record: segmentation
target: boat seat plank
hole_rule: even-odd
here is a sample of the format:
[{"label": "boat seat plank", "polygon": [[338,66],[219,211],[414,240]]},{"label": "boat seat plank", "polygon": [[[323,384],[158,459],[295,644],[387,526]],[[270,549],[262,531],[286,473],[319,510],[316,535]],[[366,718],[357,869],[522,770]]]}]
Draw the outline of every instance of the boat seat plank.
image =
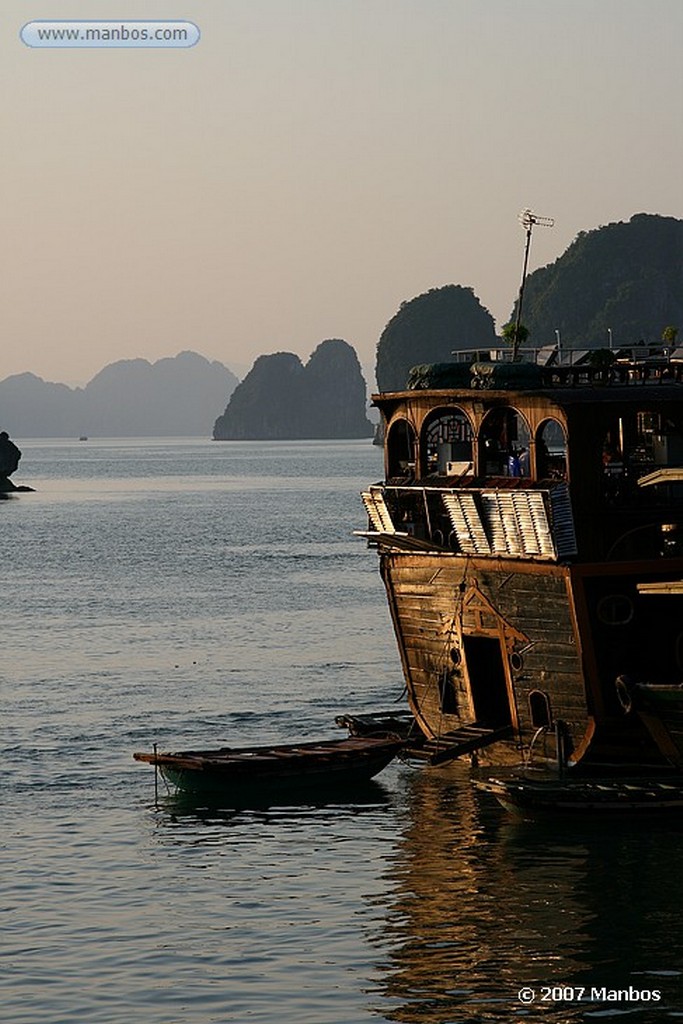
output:
[{"label": "boat seat plank", "polygon": [[424,760],[433,765],[442,764],[500,741],[512,735],[512,726],[506,726],[494,728],[480,724],[474,723],[445,734],[437,739],[428,740],[419,746],[407,745],[406,752],[409,756]]}]

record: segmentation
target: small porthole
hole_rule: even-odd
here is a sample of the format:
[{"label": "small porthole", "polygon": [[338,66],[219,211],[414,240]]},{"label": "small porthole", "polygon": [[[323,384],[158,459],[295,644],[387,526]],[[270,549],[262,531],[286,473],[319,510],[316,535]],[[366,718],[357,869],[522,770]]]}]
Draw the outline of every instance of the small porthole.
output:
[{"label": "small porthole", "polygon": [[609,594],[599,600],[597,607],[597,614],[598,618],[603,624],[616,626],[628,624],[632,620],[634,612],[633,604],[630,598],[623,594]]},{"label": "small porthole", "polygon": [[512,652],[509,658],[510,666],[514,672],[519,672],[523,669],[524,663],[523,657],[520,653],[516,652]]},{"label": "small porthole", "polygon": [[461,661],[461,653],[459,648],[453,647],[450,651],[450,658],[454,666],[458,666]]}]

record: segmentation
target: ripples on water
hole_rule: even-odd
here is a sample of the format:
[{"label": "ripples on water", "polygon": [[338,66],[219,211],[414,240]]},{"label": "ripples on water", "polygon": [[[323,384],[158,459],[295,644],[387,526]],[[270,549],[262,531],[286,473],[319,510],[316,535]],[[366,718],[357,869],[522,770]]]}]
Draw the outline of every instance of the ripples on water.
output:
[{"label": "ripples on water", "polygon": [[[528,823],[510,818],[485,796],[473,793],[465,766],[426,771],[395,764],[350,803],[226,811],[194,809],[164,795],[155,809],[151,771],[130,760],[136,748],[342,735],[332,725],[336,713],[389,707],[401,692],[400,671],[373,554],[350,535],[364,520],[356,492],[381,474],[380,454],[368,444],[215,444],[197,441],[96,443],[25,443],[22,475],[39,490],[0,505],[5,641],[1,665],[3,745],[1,1016],[12,1024],[222,1024],[226,1022],[345,1024],[375,1020],[436,1024],[540,1020],[642,1022],[682,1019],[680,886],[683,846],[679,823]],[[662,990],[657,1009],[643,1004],[517,1002],[519,988],[553,985]]]}]

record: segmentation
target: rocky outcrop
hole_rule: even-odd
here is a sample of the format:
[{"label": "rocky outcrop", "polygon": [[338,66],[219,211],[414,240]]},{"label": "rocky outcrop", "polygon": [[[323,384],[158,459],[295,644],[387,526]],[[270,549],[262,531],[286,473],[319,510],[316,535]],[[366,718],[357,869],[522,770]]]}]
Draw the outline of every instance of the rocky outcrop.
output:
[{"label": "rocky outcrop", "polygon": [[323,342],[314,350],[305,368],[306,385],[310,404],[309,410],[312,436],[319,438],[355,438],[371,436],[373,428],[366,416],[367,390],[358,358],[353,348],[342,340],[334,339]]},{"label": "rocky outcrop", "polygon": [[401,390],[405,387],[411,370],[415,365],[450,362],[453,351],[463,349],[490,349],[496,346],[495,324],[491,314],[483,307],[471,288],[453,285],[431,290],[403,304],[383,330],[377,346],[376,375],[379,391]]},{"label": "rocky outcrop", "polygon": [[220,362],[208,360],[196,353],[185,351],[173,358],[165,358],[151,364],[141,359],[117,362],[106,367],[90,381],[85,390],[86,422],[80,434],[102,436],[210,436],[213,419],[237,385],[238,379]]},{"label": "rocky outcrop", "polygon": [[304,366],[298,356],[284,352],[260,356],[247,376],[235,390],[223,415],[217,419],[214,429],[214,438],[218,440],[246,440],[347,439],[371,436],[373,428],[366,416],[366,389],[356,353],[348,343],[338,338],[321,342]]},{"label": "rocky outcrop", "polygon": [[225,411],[215,422],[213,433],[214,439],[258,439],[289,438],[306,436],[301,427],[302,405],[305,398],[303,379],[304,370],[299,358],[291,353],[280,353],[259,356],[247,376],[236,388]]},{"label": "rocky outcrop", "polygon": [[[671,326],[683,327],[683,220],[640,213],[625,222],[614,223],[581,234],[555,262],[532,273],[526,281],[522,319],[529,332],[529,344],[537,346],[554,343],[558,330],[563,348],[608,347],[611,338],[614,346],[634,344],[641,340],[652,343],[660,342],[664,328]],[[510,320],[517,314],[515,305]]]},{"label": "rocky outcrop", "polygon": [[20,437],[137,436],[210,436],[213,421],[239,381],[222,363],[208,360],[194,352],[182,352],[176,357],[162,359],[153,364],[144,359],[124,360],[108,365],[83,388],[70,388],[65,385],[47,382],[31,373],[12,376],[0,382],[0,412],[3,422],[13,434]]}]

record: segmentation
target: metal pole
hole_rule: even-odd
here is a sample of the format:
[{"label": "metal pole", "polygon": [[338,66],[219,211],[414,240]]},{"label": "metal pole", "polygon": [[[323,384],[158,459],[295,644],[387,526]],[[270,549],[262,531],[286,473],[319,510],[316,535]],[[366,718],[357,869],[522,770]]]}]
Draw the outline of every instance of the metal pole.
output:
[{"label": "metal pole", "polygon": [[533,222],[530,220],[526,232],[526,240],[522,275],[519,294],[517,314],[515,324],[512,352],[512,361],[514,362],[518,359],[519,339],[518,335],[521,322],[523,299],[528,263]]},{"label": "metal pole", "polygon": [[563,775],[566,765],[565,742],[564,721],[558,720],[555,725],[556,751],[556,757],[559,774]]},{"label": "metal pole", "polygon": [[512,360],[516,362],[519,352],[519,333],[521,325],[524,292],[527,273],[532,230],[534,223],[551,228],[554,224],[554,219],[536,216],[528,207],[520,213],[519,220],[526,232],[526,240],[522,276],[520,287],[517,313],[515,322],[512,352]]},{"label": "metal pole", "polygon": [[427,498],[426,489],[422,488],[424,507],[425,508],[426,522],[429,537],[430,541],[432,538],[432,529]]}]

